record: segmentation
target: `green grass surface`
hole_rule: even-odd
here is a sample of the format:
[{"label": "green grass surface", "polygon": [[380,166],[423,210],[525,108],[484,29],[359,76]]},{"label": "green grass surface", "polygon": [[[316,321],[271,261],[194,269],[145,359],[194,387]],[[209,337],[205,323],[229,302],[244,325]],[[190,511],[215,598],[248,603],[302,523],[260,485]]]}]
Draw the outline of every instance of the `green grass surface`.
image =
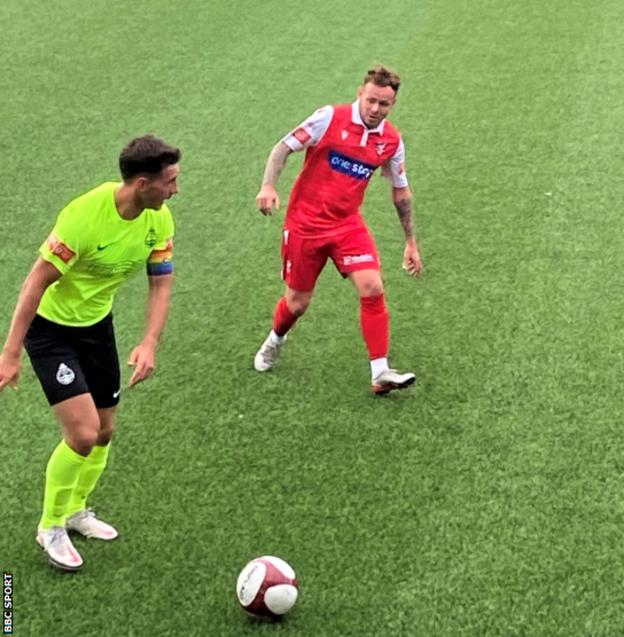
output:
[{"label": "green grass surface", "polygon": [[[5,1],[0,5],[2,82],[0,106],[3,192],[0,333],[5,334],[19,287],[56,214],[68,200],[116,174],[116,156],[131,136],[153,131],[184,148],[180,195],[171,202],[177,221],[175,294],[156,375],[123,397],[111,460],[91,504],[123,534],[113,545],[76,541],[87,563],[82,573],[70,577],[50,570],[34,542],[47,459],[59,434],[28,362],[18,391],[0,395],[1,528],[0,567],[15,575],[15,635],[374,636],[623,636],[624,630],[624,569],[621,558],[624,517],[624,441],[622,435],[624,235],[621,231],[624,61],[624,7],[620,1],[394,0],[384,3],[237,2]],[[278,274],[281,218],[261,218],[253,205],[266,157],[275,140],[320,105],[351,100],[364,70],[376,60],[395,66],[405,80],[392,119],[404,134],[425,274],[417,283],[401,272],[402,234],[383,179],[374,179],[364,209],[382,256],[392,325],[392,360],[418,374],[419,384],[408,392],[377,401],[368,395],[368,370],[353,291],[329,267],[322,275],[310,313],[296,327],[274,373],[260,376],[252,370],[253,355],[266,334],[281,287]],[[301,597],[292,614],[279,624],[258,624],[239,611],[234,593],[235,577],[248,558],[276,554],[292,563],[301,581]],[[120,354],[124,359],[141,335],[146,284],[140,276],[119,293],[115,311]],[[284,203],[302,157],[292,157],[279,187]]]}]

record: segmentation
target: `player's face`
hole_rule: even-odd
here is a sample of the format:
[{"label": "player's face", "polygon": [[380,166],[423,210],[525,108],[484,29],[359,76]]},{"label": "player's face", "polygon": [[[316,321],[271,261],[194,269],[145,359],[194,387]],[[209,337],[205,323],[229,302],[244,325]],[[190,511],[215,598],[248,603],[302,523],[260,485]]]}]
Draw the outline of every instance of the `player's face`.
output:
[{"label": "player's face", "polygon": [[389,86],[383,87],[378,86],[371,82],[359,87],[358,96],[360,115],[367,128],[375,128],[385,119],[395,102],[395,92],[393,88]]},{"label": "player's face", "polygon": [[159,210],[165,201],[170,198],[178,192],[178,186],[177,179],[180,172],[179,164],[174,164],[166,167],[154,178],[141,177],[140,180],[144,180],[140,186],[139,190],[145,207],[150,209]]}]

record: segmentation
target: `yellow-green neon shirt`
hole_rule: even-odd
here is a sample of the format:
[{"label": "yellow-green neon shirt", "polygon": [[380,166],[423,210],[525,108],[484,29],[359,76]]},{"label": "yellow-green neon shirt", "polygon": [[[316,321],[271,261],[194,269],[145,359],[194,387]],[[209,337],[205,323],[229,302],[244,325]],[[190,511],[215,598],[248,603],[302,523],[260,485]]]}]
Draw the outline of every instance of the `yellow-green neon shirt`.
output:
[{"label": "yellow-green neon shirt", "polygon": [[64,276],[46,289],[39,306],[38,314],[55,323],[72,326],[87,326],[97,323],[111,311],[114,295],[120,284],[144,266],[153,252],[170,257],[171,242],[174,232],[172,213],[165,204],[158,210],[146,209],[135,219],[125,220],[118,214],[113,194],[121,184],[108,182],[88,192],[69,203],[61,212],[50,236],[39,249],[42,258],[54,265]]}]

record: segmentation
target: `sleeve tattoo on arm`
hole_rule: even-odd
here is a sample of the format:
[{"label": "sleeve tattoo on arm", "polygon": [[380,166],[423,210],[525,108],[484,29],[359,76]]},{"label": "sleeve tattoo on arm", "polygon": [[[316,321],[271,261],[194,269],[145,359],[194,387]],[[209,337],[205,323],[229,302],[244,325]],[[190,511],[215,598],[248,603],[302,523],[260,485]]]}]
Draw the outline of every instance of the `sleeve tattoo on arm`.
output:
[{"label": "sleeve tattoo on arm", "polygon": [[405,234],[406,239],[414,237],[412,219],[412,202],[410,197],[396,200],[394,203],[397,213]]},{"label": "sleeve tattoo on arm", "polygon": [[262,183],[267,183],[275,185],[285,166],[288,155],[292,152],[286,145],[280,142],[272,150],[267,161]]}]

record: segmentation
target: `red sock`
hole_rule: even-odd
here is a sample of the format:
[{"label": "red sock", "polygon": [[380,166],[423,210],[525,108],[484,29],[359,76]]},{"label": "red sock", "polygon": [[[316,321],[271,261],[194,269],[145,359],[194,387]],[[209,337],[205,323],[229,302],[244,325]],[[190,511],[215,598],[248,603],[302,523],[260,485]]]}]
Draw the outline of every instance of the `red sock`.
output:
[{"label": "red sock", "polygon": [[389,345],[389,315],[385,304],[384,295],[382,294],[377,296],[360,298],[360,313],[361,327],[363,335],[369,354],[371,360],[387,357]]},{"label": "red sock", "polygon": [[297,320],[299,317],[293,314],[288,307],[285,297],[282,297],[278,302],[275,308],[273,323],[273,330],[279,337],[283,336],[287,333]]}]

